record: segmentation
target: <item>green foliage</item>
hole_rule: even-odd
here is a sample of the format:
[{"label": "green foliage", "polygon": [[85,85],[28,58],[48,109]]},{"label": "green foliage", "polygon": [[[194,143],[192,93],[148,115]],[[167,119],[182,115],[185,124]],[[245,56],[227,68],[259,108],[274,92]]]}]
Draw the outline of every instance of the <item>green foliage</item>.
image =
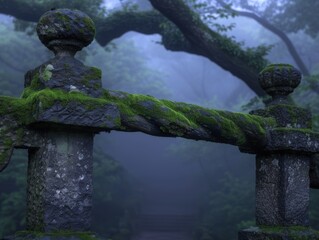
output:
[{"label": "green foliage", "polygon": [[319,101],[318,97],[319,89],[319,75],[315,74],[316,75],[312,75],[304,77],[302,81],[300,86],[296,89],[292,96],[294,100],[298,105],[307,109],[311,111],[312,112],[313,120],[313,128],[316,132],[317,131],[319,130]]},{"label": "green foliage", "polygon": [[211,191],[206,201],[201,208],[200,221],[195,233],[195,240],[222,240],[226,239],[233,240],[237,240],[237,231],[242,227],[246,227],[247,225],[254,224],[254,208],[252,207],[254,204],[254,183],[250,181],[248,182],[232,176],[226,173],[225,177],[219,180],[219,190]]},{"label": "green foliage", "polygon": [[0,200],[0,236],[3,236],[7,234],[12,233],[18,230],[22,230],[25,225],[25,217],[24,219],[26,213],[25,209],[26,205],[26,176],[27,162],[26,151],[16,150],[12,158],[12,164],[8,166],[6,170],[0,174],[0,187],[1,191]]},{"label": "green foliage", "polygon": [[105,88],[109,89],[125,91],[131,93],[148,94],[154,96],[166,96],[170,94],[170,90],[166,88],[163,79],[167,76],[156,69],[151,69],[148,64],[148,59],[143,58],[143,53],[137,48],[135,43],[131,39],[126,41],[118,41],[114,43],[112,48],[105,50],[96,45],[90,46],[90,52],[86,59],[85,64],[90,65],[97,66],[102,69],[103,74],[102,75],[103,84]]},{"label": "green foliage", "polygon": [[24,75],[26,71],[36,66],[50,57],[51,54],[46,51],[44,45],[43,47],[39,46],[39,40],[34,36],[27,36],[23,33],[13,31],[12,26],[0,23],[0,46],[2,50],[0,58],[0,95],[19,96],[23,89],[23,83]]},{"label": "green foliage", "polygon": [[218,4],[209,1],[191,0],[187,0],[186,3],[196,12],[200,15],[200,18],[214,30],[220,33],[223,33],[233,29],[236,25],[233,23],[227,24],[227,25],[220,20],[232,18],[236,16],[235,12],[230,10],[232,4],[228,4],[224,7],[219,7]]},{"label": "green foliage", "polygon": [[131,1],[123,0],[119,0],[120,4],[121,2],[122,10],[125,11],[130,12],[134,12],[138,10],[139,10],[139,8],[138,4],[134,3]]},{"label": "green foliage", "polygon": [[310,192],[310,203],[309,212],[310,226],[311,226],[315,229],[319,229],[319,207],[318,203],[319,199],[319,193],[318,189],[312,189]]},{"label": "green foliage", "polygon": [[99,239],[95,237],[95,235],[90,232],[82,232],[62,231],[55,231],[48,233],[39,232],[31,231],[19,231],[15,233],[16,240],[17,239],[30,240],[34,240],[41,239],[49,237],[56,238],[63,238],[68,237],[72,238],[73,237],[77,238],[81,240],[97,240]]},{"label": "green foliage", "polygon": [[93,230],[104,236],[110,237],[113,240],[117,240],[128,239],[132,232],[132,228],[131,226],[138,200],[138,196],[133,194],[133,189],[129,182],[129,177],[127,173],[119,163],[103,153],[101,149],[97,149],[94,154],[94,176],[93,183],[94,181],[93,217]]},{"label": "green foliage", "polygon": [[[105,15],[107,10],[102,6],[104,0],[75,0],[71,1],[67,0],[58,0],[60,1],[52,0],[36,0],[38,1],[30,0],[22,0],[29,3],[32,8],[33,5],[36,9],[38,7],[43,10],[42,14],[47,11],[53,8],[66,8],[82,10],[91,17],[95,19],[101,17]],[[14,19],[14,27],[16,31],[20,31],[24,32],[29,35],[35,35],[36,31],[35,32],[36,23],[29,22],[18,19]]]},{"label": "green foliage", "polygon": [[319,23],[317,20],[317,10],[319,7],[319,2],[317,1],[290,0],[284,0],[274,6],[271,6],[272,11],[267,11],[270,13],[267,17],[271,18],[274,23],[282,29],[288,32],[294,32],[303,31],[309,35],[313,37],[317,36],[319,32]]},{"label": "green foliage", "polygon": [[226,239],[233,240],[237,240],[237,231],[255,224],[254,221],[254,186],[254,161],[252,155],[240,154],[237,148],[220,144],[214,144],[203,142],[194,142],[181,139],[179,143],[172,145],[171,150],[180,158],[187,162],[198,163],[200,170],[200,177],[203,181],[206,187],[202,194],[202,201],[194,235],[194,239],[199,240],[222,240]]}]

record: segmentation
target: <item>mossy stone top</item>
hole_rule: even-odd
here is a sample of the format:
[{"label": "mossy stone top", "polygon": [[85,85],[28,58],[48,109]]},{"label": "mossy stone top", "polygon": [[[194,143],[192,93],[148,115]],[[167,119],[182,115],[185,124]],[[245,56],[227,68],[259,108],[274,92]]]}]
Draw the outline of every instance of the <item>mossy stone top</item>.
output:
[{"label": "mossy stone top", "polygon": [[271,64],[261,71],[259,75],[259,81],[261,86],[268,94],[274,98],[280,97],[284,97],[293,92],[296,87],[300,84],[301,78],[301,73],[295,68],[291,65],[287,64]]},{"label": "mossy stone top", "polygon": [[80,11],[76,10],[64,9],[56,9],[47,12],[41,17],[37,25],[37,31],[39,38],[43,44],[47,46],[51,50],[57,53],[61,47],[66,48],[75,52],[80,50],[84,47],[88,45],[93,41],[95,34],[95,28],[94,23],[90,17],[84,13]]}]

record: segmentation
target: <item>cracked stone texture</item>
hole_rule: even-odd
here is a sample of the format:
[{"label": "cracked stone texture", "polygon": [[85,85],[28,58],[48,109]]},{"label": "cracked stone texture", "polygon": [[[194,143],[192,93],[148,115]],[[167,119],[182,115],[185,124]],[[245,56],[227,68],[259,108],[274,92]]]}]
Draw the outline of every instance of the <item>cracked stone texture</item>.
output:
[{"label": "cracked stone texture", "polygon": [[107,104],[99,106],[97,105],[94,109],[89,109],[82,103],[73,101],[63,105],[57,100],[53,105],[46,109],[43,109],[37,105],[35,120],[36,122],[36,126],[45,125],[51,125],[55,123],[57,124],[68,125],[71,127],[84,127],[87,129],[103,130],[107,129],[111,129],[117,127],[117,122],[120,118],[120,112],[118,108],[115,104]]},{"label": "cracked stone texture", "polygon": [[304,129],[284,128],[274,128],[276,129],[269,130],[267,138],[268,138],[267,144],[264,150],[271,151],[288,151],[292,152],[293,151],[300,154],[305,153],[315,153],[319,152],[319,133],[313,132],[309,129]]},{"label": "cracked stone texture", "polygon": [[43,133],[43,141],[42,146],[38,149],[30,149],[29,153],[27,197],[27,230],[34,231],[46,231],[44,232],[58,230],[86,231],[90,230],[91,218],[92,196],[92,165],[93,137],[93,133],[61,132],[51,130]]},{"label": "cracked stone texture", "polygon": [[283,153],[278,153],[274,154],[269,154],[257,155],[256,160],[256,221],[257,225],[275,226],[308,225],[309,188],[309,169],[310,157],[307,155],[299,155]]},{"label": "cracked stone texture", "polygon": [[61,56],[57,55],[52,59],[32,70],[28,71],[25,77],[25,87],[30,87],[34,90],[39,90],[47,88],[54,89],[59,89],[63,90],[67,92],[74,91],[78,91],[88,95],[92,97],[102,97],[102,91],[101,73],[100,69],[95,68],[86,66],[78,60],[71,56]]}]

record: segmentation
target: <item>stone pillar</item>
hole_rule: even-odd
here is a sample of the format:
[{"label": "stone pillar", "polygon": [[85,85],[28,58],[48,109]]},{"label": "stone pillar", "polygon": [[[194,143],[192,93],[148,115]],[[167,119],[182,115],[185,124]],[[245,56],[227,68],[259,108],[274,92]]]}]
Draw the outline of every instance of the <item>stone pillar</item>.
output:
[{"label": "stone pillar", "polygon": [[[92,192],[93,140],[95,133],[99,131],[96,127],[97,123],[105,120],[97,108],[93,108],[79,97],[99,98],[102,94],[101,81],[101,70],[85,66],[79,61],[74,58],[75,53],[92,42],[95,32],[93,21],[85,14],[77,10],[57,9],[45,13],[40,19],[36,29],[41,42],[54,52],[55,57],[27,73],[25,77],[25,90],[22,98],[26,98],[33,94],[38,94],[32,109],[34,120],[29,126],[41,136],[41,141],[37,148],[29,148],[29,154],[27,200],[27,231],[32,232],[42,232],[42,238],[37,238],[33,235],[24,236],[23,239],[52,239],[77,239],[81,239],[85,237],[92,239],[90,234],[81,234],[90,230],[91,224]],[[48,97],[41,97],[41,91],[46,91]],[[72,100],[71,95],[79,96],[78,100]],[[75,233],[75,235],[65,234],[65,232]],[[58,99],[64,99],[63,103]]]},{"label": "stone pillar", "polygon": [[309,166],[310,160],[309,156],[301,154],[277,153],[258,154],[256,158],[256,224],[262,226],[307,226],[308,224],[309,187]]},{"label": "stone pillar", "polygon": [[27,198],[27,230],[45,232],[66,230],[79,231],[83,232],[90,230],[92,201],[92,169],[93,137],[93,133],[79,133],[72,131],[67,132],[49,130],[43,133],[43,145],[38,149],[29,149],[28,177]]},{"label": "stone pillar", "polygon": [[265,147],[256,153],[256,221],[257,227],[253,227],[249,229],[239,232],[239,240],[287,240],[298,239],[303,236],[303,239],[319,239],[318,235],[308,227],[309,187],[310,187],[309,174],[309,170],[311,155],[317,151],[318,140],[312,136],[311,127],[311,114],[307,110],[297,107],[291,102],[287,96],[299,85],[301,77],[300,73],[290,65],[282,64],[278,64],[269,66],[260,73],[260,84],[267,93],[272,96],[272,100],[267,104],[266,109],[253,112],[264,117],[271,117],[275,119],[277,124],[276,128],[267,130],[267,142]]}]

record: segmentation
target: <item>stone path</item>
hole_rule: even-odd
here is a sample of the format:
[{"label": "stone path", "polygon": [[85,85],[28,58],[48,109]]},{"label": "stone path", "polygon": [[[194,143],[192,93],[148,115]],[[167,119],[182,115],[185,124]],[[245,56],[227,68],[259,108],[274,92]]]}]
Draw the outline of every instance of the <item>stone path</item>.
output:
[{"label": "stone path", "polygon": [[132,238],[131,240],[192,240],[192,237],[189,235],[185,233],[173,232],[144,232]]}]

